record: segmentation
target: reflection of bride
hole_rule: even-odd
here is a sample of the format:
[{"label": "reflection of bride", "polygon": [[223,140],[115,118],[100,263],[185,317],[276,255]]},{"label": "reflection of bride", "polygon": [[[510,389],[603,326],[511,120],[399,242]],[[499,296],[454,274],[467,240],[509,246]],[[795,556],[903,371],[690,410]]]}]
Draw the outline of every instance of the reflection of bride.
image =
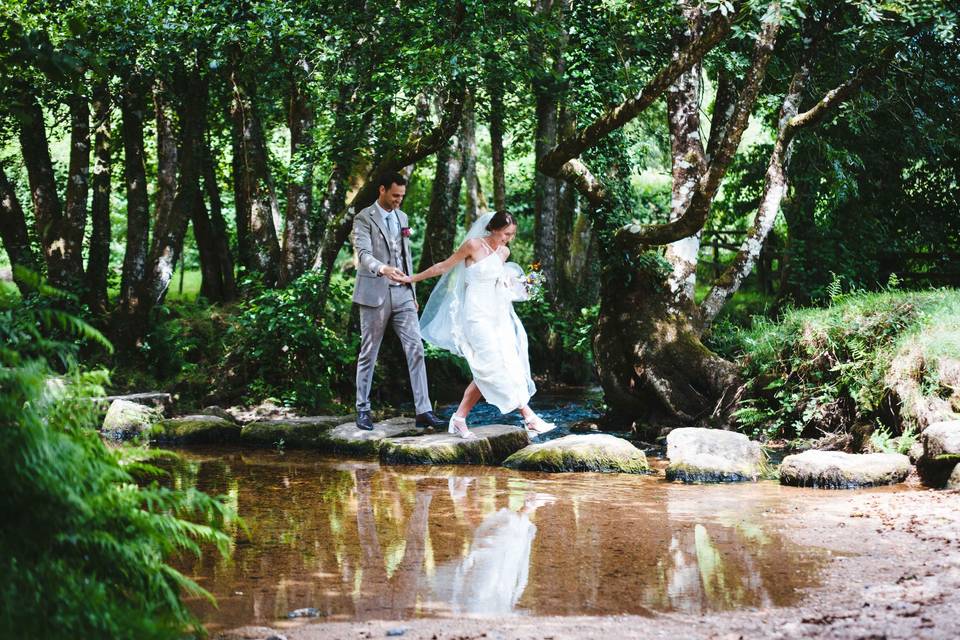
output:
[{"label": "reflection of bride", "polygon": [[487,516],[475,530],[469,552],[461,559],[438,567],[433,579],[435,598],[449,602],[453,613],[492,615],[512,612],[526,588],[532,545],[537,529],[529,518],[537,508],[554,500],[552,496],[532,493],[525,501],[524,507],[519,511],[503,508]]}]

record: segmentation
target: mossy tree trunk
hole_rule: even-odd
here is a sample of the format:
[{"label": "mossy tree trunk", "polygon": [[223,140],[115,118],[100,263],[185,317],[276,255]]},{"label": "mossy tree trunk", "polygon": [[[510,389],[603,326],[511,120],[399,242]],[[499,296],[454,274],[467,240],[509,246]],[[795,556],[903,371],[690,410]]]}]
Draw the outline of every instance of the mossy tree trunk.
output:
[{"label": "mossy tree trunk", "polygon": [[628,277],[606,277],[601,293],[601,306],[594,347],[597,370],[607,403],[612,409],[615,417],[635,422],[637,432],[647,440],[662,435],[662,429],[683,426],[716,426],[720,423],[739,383],[735,365],[714,354],[701,343],[699,326],[690,318],[696,317],[696,310],[687,296],[671,290],[672,266],[658,254],[652,252],[642,256]]}]

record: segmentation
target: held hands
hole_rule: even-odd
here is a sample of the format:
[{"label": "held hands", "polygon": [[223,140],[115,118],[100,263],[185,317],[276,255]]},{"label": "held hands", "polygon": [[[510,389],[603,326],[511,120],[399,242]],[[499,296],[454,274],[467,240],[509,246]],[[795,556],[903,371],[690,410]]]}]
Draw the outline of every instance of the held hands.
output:
[{"label": "held hands", "polygon": [[380,273],[395,282],[406,284],[412,283],[412,279],[397,268],[389,265],[384,265],[381,269]]}]

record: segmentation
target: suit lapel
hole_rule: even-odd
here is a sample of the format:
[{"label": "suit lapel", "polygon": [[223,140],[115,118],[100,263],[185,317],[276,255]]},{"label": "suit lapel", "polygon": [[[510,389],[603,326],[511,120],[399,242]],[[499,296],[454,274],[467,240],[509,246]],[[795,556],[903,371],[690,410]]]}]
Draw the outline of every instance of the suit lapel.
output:
[{"label": "suit lapel", "polygon": [[389,248],[390,242],[389,237],[383,220],[379,210],[375,204],[369,207],[369,214],[371,219],[380,231]]}]

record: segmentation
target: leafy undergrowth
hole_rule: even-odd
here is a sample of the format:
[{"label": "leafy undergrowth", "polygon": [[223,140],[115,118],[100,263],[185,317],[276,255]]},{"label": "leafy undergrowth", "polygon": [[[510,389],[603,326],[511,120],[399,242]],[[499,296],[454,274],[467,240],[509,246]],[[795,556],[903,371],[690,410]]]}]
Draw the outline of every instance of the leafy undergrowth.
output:
[{"label": "leafy undergrowth", "polygon": [[730,331],[719,345],[725,356],[738,358],[748,383],[746,394],[734,414],[742,430],[758,438],[814,438],[829,434],[850,434],[845,444],[850,449],[897,449],[934,421],[955,418],[960,412],[960,291],[943,289],[919,292],[833,293],[829,307],[790,310],[778,321],[756,318],[750,328]]}]

